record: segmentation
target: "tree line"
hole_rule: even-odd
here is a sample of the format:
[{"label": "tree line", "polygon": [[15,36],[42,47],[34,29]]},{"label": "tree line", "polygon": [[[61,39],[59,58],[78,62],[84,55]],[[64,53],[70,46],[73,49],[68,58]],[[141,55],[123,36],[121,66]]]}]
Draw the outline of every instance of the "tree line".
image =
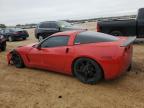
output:
[{"label": "tree line", "polygon": [[6,28],[6,25],[4,24],[0,24],[0,28]]}]

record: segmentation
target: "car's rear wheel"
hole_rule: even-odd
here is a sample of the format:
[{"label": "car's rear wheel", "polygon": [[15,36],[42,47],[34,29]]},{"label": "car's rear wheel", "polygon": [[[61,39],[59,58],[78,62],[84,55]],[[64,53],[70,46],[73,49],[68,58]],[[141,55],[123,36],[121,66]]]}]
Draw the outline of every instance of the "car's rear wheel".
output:
[{"label": "car's rear wheel", "polygon": [[97,64],[94,60],[87,58],[81,58],[77,60],[76,60],[74,64],[73,69],[74,74],[77,78],[78,79],[82,82],[85,83],[90,84],[94,84],[98,82],[98,81],[102,79],[103,75],[102,69],[101,68],[98,63]]},{"label": "car's rear wheel", "polygon": [[128,72],[131,71],[132,67],[131,63],[127,69]]},{"label": "car's rear wheel", "polygon": [[41,36],[40,35],[38,39],[40,43],[42,41],[45,39]]},{"label": "car's rear wheel", "polygon": [[26,36],[25,38],[22,39],[25,40],[26,40]]},{"label": "car's rear wheel", "polygon": [[19,55],[16,51],[12,51],[11,54],[11,60],[16,67],[19,68],[23,68],[24,67],[24,63],[22,57],[21,59],[20,53]]},{"label": "car's rear wheel", "polygon": [[11,42],[15,40],[10,36],[9,35],[8,40]]},{"label": "car's rear wheel", "polygon": [[1,50],[4,51],[6,50],[6,42],[4,42],[3,44],[2,42]]},{"label": "car's rear wheel", "polygon": [[122,32],[118,31],[112,31],[110,34],[114,36],[123,36]]}]

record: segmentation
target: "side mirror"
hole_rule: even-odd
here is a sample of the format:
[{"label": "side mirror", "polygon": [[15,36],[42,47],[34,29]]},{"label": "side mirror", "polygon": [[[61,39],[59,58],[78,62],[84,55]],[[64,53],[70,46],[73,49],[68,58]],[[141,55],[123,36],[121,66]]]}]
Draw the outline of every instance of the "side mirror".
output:
[{"label": "side mirror", "polygon": [[56,26],[56,30],[59,31],[60,31],[60,27]]},{"label": "side mirror", "polygon": [[62,28],[58,27],[58,30],[61,31],[61,29]]},{"label": "side mirror", "polygon": [[39,50],[41,50],[41,45],[37,45],[39,46],[35,47]]},{"label": "side mirror", "polygon": [[77,43],[74,44],[76,45],[80,45],[82,43],[79,42]]}]

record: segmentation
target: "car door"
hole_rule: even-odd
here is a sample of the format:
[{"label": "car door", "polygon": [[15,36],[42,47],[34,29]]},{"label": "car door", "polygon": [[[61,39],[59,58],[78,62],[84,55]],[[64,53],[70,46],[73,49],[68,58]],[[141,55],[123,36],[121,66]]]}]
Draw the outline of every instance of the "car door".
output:
[{"label": "car door", "polygon": [[4,30],[0,30],[0,35],[4,35],[4,32],[3,34]]},{"label": "car door", "polygon": [[56,23],[55,21],[54,23],[52,22],[49,23],[50,27],[49,25],[49,30],[51,31],[51,35],[60,31],[60,28],[59,27]]},{"label": "car door", "polygon": [[43,61],[43,66],[47,69],[60,72],[63,72],[64,70],[65,65],[68,55],[67,56],[68,50],[68,46],[69,36],[53,36],[44,41],[41,45],[41,51],[43,58],[42,57]]},{"label": "car door", "polygon": [[7,40],[9,36],[11,36],[10,30],[9,29],[5,29],[3,32],[5,37],[6,37]]},{"label": "car door", "polygon": [[2,31],[3,34],[5,38],[9,37],[7,35],[9,31],[6,29]]},{"label": "car door", "polygon": [[47,22],[43,23],[39,25],[39,29],[43,35],[44,38],[46,38],[46,37],[58,32],[59,30],[58,25],[54,22]]}]

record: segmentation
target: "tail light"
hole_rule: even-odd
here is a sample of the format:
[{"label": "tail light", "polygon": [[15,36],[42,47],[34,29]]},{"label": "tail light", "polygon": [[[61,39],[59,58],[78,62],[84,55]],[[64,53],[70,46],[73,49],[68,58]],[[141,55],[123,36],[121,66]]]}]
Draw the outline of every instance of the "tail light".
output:
[{"label": "tail light", "polygon": [[100,29],[100,27],[98,23],[97,24],[97,28],[96,26],[97,32],[98,32],[102,31]]},{"label": "tail light", "polygon": [[125,46],[124,52],[126,53],[128,50],[127,46],[126,48]]},{"label": "tail light", "polygon": [[129,45],[130,46],[126,46],[124,50],[124,55],[128,53],[130,50],[131,46]]}]

